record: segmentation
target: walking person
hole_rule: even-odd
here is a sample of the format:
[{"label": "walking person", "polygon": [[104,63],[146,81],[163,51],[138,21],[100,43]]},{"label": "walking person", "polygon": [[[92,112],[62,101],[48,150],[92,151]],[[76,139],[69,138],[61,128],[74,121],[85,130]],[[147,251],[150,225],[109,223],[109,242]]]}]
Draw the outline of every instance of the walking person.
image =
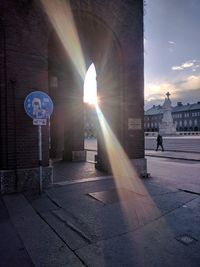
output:
[{"label": "walking person", "polygon": [[163,152],[164,150],[163,143],[163,139],[161,135],[159,134],[158,133],[157,140],[157,146],[156,150],[157,152],[160,145],[161,147]]}]

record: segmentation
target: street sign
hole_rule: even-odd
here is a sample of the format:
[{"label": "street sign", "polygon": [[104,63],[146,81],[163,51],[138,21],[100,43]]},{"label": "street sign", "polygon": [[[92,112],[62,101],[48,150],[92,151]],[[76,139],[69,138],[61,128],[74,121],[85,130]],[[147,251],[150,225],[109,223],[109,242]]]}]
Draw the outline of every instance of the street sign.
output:
[{"label": "street sign", "polygon": [[33,125],[38,125],[42,126],[43,125],[47,125],[47,119],[33,119]]},{"label": "street sign", "polygon": [[31,93],[25,98],[24,105],[25,112],[27,113],[28,117],[29,116],[33,119],[45,119],[49,118],[53,111],[53,103],[50,97],[45,93],[41,91],[35,91]]},{"label": "street sign", "polygon": [[53,103],[50,97],[45,93],[41,91],[35,91],[27,95],[27,96],[24,101],[24,108],[27,115],[33,119],[33,125],[37,125],[38,127],[38,146],[39,166],[39,173],[40,189],[40,193],[42,193],[43,184],[42,163],[42,135],[41,126],[46,125],[47,123],[47,119],[50,119],[50,117],[53,111]]}]

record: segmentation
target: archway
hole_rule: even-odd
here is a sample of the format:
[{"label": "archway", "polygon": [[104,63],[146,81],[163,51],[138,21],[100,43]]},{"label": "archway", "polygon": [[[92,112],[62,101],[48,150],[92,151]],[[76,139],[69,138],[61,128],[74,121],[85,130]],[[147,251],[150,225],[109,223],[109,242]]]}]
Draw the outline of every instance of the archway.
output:
[{"label": "archway", "polygon": [[[51,120],[51,157],[68,161],[85,161],[84,138],[84,113],[83,94],[84,80],[74,65],[56,34],[52,33],[49,42],[49,91],[54,103],[55,108]],[[123,100],[121,72],[122,70],[121,61],[121,51],[118,42],[113,33],[103,22],[89,14],[83,12],[75,13],[75,20],[85,65],[85,69],[88,69],[91,64],[94,63],[96,70],[99,101],[103,113],[111,128],[119,140],[122,140],[123,130],[121,123],[123,117],[122,98]],[[108,166],[107,155],[100,127],[98,130],[98,167],[104,170],[108,170]]]}]

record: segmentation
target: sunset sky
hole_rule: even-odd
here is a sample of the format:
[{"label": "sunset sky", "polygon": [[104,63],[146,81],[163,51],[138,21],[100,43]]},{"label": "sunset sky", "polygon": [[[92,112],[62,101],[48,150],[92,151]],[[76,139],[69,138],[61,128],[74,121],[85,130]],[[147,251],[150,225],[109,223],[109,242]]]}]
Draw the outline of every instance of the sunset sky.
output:
[{"label": "sunset sky", "polygon": [[200,0],[146,0],[144,21],[145,71],[145,107],[146,109],[150,107],[154,104],[162,104],[167,91],[171,92],[171,99],[174,106],[178,100],[184,103],[194,103],[200,100]]}]

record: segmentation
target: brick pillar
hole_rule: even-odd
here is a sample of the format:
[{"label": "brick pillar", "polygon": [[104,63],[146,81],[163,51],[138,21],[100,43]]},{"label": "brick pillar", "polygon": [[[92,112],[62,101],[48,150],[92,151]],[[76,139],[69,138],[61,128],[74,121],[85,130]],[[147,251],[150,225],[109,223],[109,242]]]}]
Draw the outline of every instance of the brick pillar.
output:
[{"label": "brick pillar", "polygon": [[[37,126],[33,126],[32,120],[25,113],[23,105],[25,97],[31,92],[36,90],[40,90],[48,93],[48,81],[47,48],[46,44],[48,37],[48,29],[45,25],[44,19],[42,22],[40,10],[30,9],[29,3],[25,8],[23,5],[16,6],[14,1],[3,1],[3,9],[0,7],[1,12],[3,11],[2,19],[4,24],[3,33],[2,32],[2,25],[0,32],[0,46],[4,49],[0,49],[1,54],[0,63],[3,67],[0,72],[2,78],[0,87],[1,101],[0,113],[1,119],[0,123],[2,144],[0,155],[0,175],[1,193],[11,193],[28,189],[39,190],[39,172],[38,149],[38,131]],[[49,131],[48,126],[42,127],[43,150],[43,178],[44,184],[48,184],[51,180],[51,167],[49,167]],[[43,27],[35,27],[40,22]],[[27,13],[23,13],[26,9]]]}]

